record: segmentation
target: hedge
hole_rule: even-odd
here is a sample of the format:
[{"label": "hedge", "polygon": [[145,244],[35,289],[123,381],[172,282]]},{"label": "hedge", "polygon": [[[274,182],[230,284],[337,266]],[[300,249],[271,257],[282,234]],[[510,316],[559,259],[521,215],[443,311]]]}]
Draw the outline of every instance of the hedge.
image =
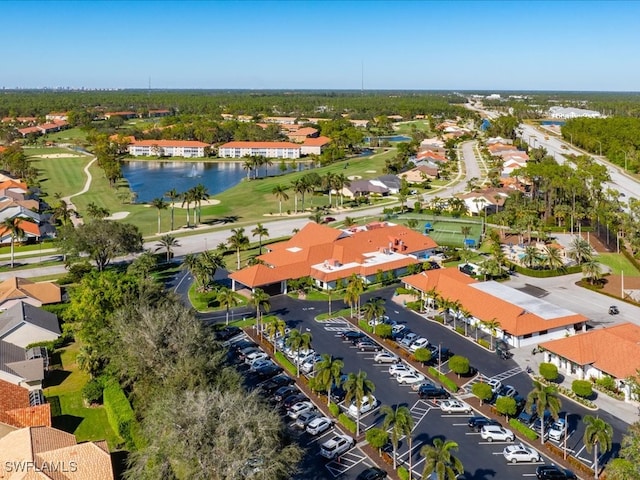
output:
[{"label": "hedge", "polygon": [[438,379],[442,384],[445,387],[449,390],[454,393],[458,391],[458,387],[455,382],[450,379],[433,367],[429,367],[428,371],[431,376]]},{"label": "hedge", "polygon": [[530,440],[533,441],[537,440],[539,437],[537,433],[533,430],[518,420],[513,418],[509,419],[509,424],[512,428],[526,437]]},{"label": "hedge", "polygon": [[544,363],[544,362],[539,365],[539,371],[540,375],[548,381],[554,381],[558,378],[559,372],[558,374],[558,369],[556,365],[551,363]]},{"label": "hedge", "polygon": [[340,409],[338,405],[332,402],[329,405],[329,410],[331,414],[335,417],[338,417],[340,413]]},{"label": "hedge", "polygon": [[485,340],[486,339],[479,338],[477,341],[478,344],[483,347],[489,350],[491,346],[489,341]]},{"label": "hedge", "polygon": [[364,331],[370,334],[373,333],[373,328],[370,326],[369,325],[367,320],[363,319],[360,319],[358,323],[359,327]]},{"label": "hedge", "polygon": [[357,429],[356,424],[356,422],[343,413],[341,413],[338,417],[338,421],[348,430],[352,433],[356,433]]},{"label": "hedge", "polygon": [[572,266],[559,270],[540,270],[527,268],[520,265],[509,262],[510,267],[520,274],[536,278],[546,278],[567,275],[571,274],[580,273],[582,270],[581,266],[577,265]]},{"label": "hedge", "polygon": [[283,353],[279,351],[275,353],[275,358],[291,375],[296,376],[297,374],[297,370],[296,366],[291,363],[285,356]]},{"label": "hedge", "polygon": [[404,467],[400,466],[397,470],[398,478],[399,476],[400,480],[409,480],[409,474],[408,470]]},{"label": "hedge", "polygon": [[109,423],[114,431],[125,441],[126,445],[129,450],[134,450],[141,447],[137,424],[133,410],[124,392],[116,380],[111,380],[105,387],[103,393],[103,400],[105,409]]}]

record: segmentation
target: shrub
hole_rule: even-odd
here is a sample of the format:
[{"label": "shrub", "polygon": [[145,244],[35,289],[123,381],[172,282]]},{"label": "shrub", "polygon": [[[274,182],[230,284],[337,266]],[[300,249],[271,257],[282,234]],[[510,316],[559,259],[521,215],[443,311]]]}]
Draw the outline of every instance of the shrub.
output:
[{"label": "shrub", "polygon": [[382,338],[391,338],[392,334],[392,326],[387,324],[380,324],[375,327],[375,334],[381,337]]},{"label": "shrub", "polygon": [[433,367],[429,367],[428,371],[431,376],[435,378],[446,388],[450,391],[454,393],[458,391],[458,386],[450,379],[443,374],[439,372]]},{"label": "shrub", "polygon": [[287,359],[283,353],[279,351],[275,353],[275,359],[282,365],[284,369],[288,371],[291,375],[296,376],[297,374],[297,368]]},{"label": "shrub", "polygon": [[591,384],[588,380],[574,380],[572,383],[572,391],[577,395],[584,398],[588,398],[593,394],[593,390]]},{"label": "shrub", "polygon": [[109,423],[113,429],[125,442],[128,449],[133,450],[137,447],[142,447],[134,443],[134,439],[135,435],[132,435],[132,431],[133,425],[137,423],[133,410],[124,392],[116,380],[110,380],[104,389],[103,394],[104,405]]},{"label": "shrub", "polygon": [[607,390],[613,391],[617,391],[617,386],[616,388],[615,380],[610,376],[605,376],[597,380],[596,379],[596,384]]},{"label": "shrub", "polygon": [[502,396],[502,397],[497,398],[495,405],[496,410],[501,414],[510,417],[514,417],[517,411],[517,407],[515,399],[511,397]]},{"label": "shrub", "polygon": [[478,344],[483,347],[487,349],[490,349],[490,342],[482,338],[479,338],[477,341]]},{"label": "shrub", "polygon": [[509,419],[509,424],[513,429],[522,434],[530,440],[533,441],[539,438],[537,433],[533,430],[520,422],[516,419]]},{"label": "shrub", "polygon": [[355,421],[353,420],[343,413],[341,413],[338,417],[338,421],[348,430],[352,433],[355,433],[357,430]]},{"label": "shrub", "polygon": [[408,302],[406,305],[406,307],[414,311],[419,312],[422,310],[422,302],[420,301],[411,301],[413,302]]},{"label": "shrub", "polygon": [[82,396],[85,401],[89,404],[96,404],[102,403],[103,397],[103,386],[98,379],[91,379],[85,385],[82,390]]},{"label": "shrub", "polygon": [[399,476],[400,480],[409,480],[409,474],[408,470],[404,467],[400,466],[397,470],[398,478]]},{"label": "shrub", "polygon": [[424,364],[430,361],[432,357],[431,353],[428,349],[424,348],[418,348],[414,353],[413,355],[416,361],[420,362]]},{"label": "shrub", "polygon": [[470,369],[469,359],[465,357],[458,355],[453,355],[449,360],[449,368],[455,373],[459,376],[463,375],[468,373]]},{"label": "shrub", "polygon": [[472,392],[475,396],[479,398],[482,403],[491,399],[493,395],[492,387],[486,383],[482,382],[477,382],[472,385]]},{"label": "shrub", "polygon": [[338,417],[340,413],[340,409],[338,405],[332,402],[329,405],[329,410],[331,414],[335,417]]},{"label": "shrub", "polygon": [[388,442],[389,438],[388,432],[381,428],[377,427],[374,427],[367,430],[365,436],[366,440],[373,448],[380,449]]},{"label": "shrub", "polygon": [[371,334],[372,332],[373,334],[373,329],[372,327],[368,325],[368,321],[364,319],[360,319],[358,323],[359,327],[364,331]]},{"label": "shrub", "polygon": [[442,315],[435,315],[433,319],[439,323],[443,324],[444,323],[444,319]]},{"label": "shrub", "polygon": [[412,295],[416,293],[416,291],[402,287],[398,287],[397,289],[396,287],[395,294],[398,295],[404,294],[408,294]]},{"label": "shrub", "polygon": [[556,365],[551,363],[541,363],[539,367],[539,373],[545,380],[553,382],[558,378],[558,369]]}]

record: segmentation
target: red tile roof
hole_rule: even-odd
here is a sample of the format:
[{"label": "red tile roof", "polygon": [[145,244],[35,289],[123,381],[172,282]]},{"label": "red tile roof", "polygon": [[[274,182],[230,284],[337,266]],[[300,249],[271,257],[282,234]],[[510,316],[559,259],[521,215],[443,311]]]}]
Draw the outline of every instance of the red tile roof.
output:
[{"label": "red tile roof", "polygon": [[261,142],[239,141],[233,141],[222,145],[218,148],[278,148],[299,149],[300,145],[294,143],[288,142]]},{"label": "red tile roof", "polygon": [[52,282],[36,282],[20,277],[11,277],[0,283],[0,304],[10,299],[19,299],[27,297],[34,298],[42,304],[60,303],[61,299],[61,290],[59,286]]},{"label": "red tile roof", "polygon": [[[41,235],[40,229],[38,225],[32,222],[22,219],[18,219],[18,226],[26,233],[38,237]],[[8,234],[9,228],[2,226],[0,226],[0,238],[1,238]]]},{"label": "red tile roof", "polygon": [[305,138],[304,142],[301,144],[304,146],[323,146],[330,143],[331,139],[327,137],[323,136],[319,136],[321,137],[313,138]]},{"label": "red tile roof", "polygon": [[19,428],[31,426],[51,426],[51,418],[50,405],[46,404],[32,407],[30,406],[29,391],[25,388],[0,379],[0,422]]},{"label": "red tile roof", "polygon": [[153,147],[151,146],[166,147],[208,147],[212,145],[206,143],[197,141],[177,140],[136,140],[131,142],[131,145],[136,146],[146,146]]},{"label": "red tile roof", "polygon": [[591,365],[595,368],[617,379],[624,379],[630,376],[635,376],[640,366],[640,326],[630,323],[623,323],[618,325],[596,329],[583,333],[579,333],[573,336],[541,343],[541,347],[580,366]]}]

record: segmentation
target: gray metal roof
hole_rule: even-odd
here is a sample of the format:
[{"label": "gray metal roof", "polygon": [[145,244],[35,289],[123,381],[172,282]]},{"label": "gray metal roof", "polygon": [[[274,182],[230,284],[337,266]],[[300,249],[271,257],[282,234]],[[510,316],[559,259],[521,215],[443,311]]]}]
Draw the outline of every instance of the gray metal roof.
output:
[{"label": "gray metal roof", "polygon": [[56,315],[29,304],[21,301],[5,311],[0,316],[0,338],[10,331],[19,326],[22,322],[26,322],[49,331],[58,335],[61,334],[57,317]]}]

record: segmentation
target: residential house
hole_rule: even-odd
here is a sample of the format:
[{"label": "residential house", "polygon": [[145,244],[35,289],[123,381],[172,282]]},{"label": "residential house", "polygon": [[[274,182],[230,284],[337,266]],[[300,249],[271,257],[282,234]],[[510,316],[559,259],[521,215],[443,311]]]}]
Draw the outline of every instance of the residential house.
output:
[{"label": "residential house", "polygon": [[367,128],[369,124],[369,120],[363,120],[349,119],[349,122],[353,125],[358,128]]},{"label": "residential house", "polygon": [[268,252],[258,257],[262,263],[244,268],[230,275],[234,290],[242,286],[254,289],[259,287],[272,294],[287,293],[287,280],[310,276],[319,288],[330,290],[336,288],[337,281],[345,281],[354,274],[362,278],[368,283],[375,282],[378,272],[389,273],[398,276],[406,273],[409,266],[418,264],[431,256],[437,245],[431,238],[406,227],[384,222],[376,222],[365,226],[342,230],[314,223],[309,223],[289,240],[269,245]]},{"label": "residential house", "polygon": [[125,120],[132,119],[138,117],[138,113],[131,111],[118,111],[114,112],[107,112],[103,115],[105,119],[109,119],[113,117],[120,117]]},{"label": "residential house", "polygon": [[[14,209],[11,207],[1,211],[0,210],[0,244],[10,244],[12,240],[12,234],[11,229],[1,224],[4,221],[9,218],[17,218],[17,225],[23,232],[23,241],[30,239],[34,239],[37,240],[43,237],[45,234],[44,228],[37,223],[24,219],[18,215],[15,214]],[[20,211],[25,211],[24,207],[18,207]],[[15,238],[13,240],[15,243]]]},{"label": "residential house", "polygon": [[114,475],[111,458],[106,441],[86,442],[78,444],[74,435],[48,426],[33,426],[12,431],[0,439],[0,463],[5,467],[0,475],[2,480],[89,480],[114,480]]},{"label": "residential house", "polygon": [[[0,380],[0,438],[12,431],[22,428],[34,426],[43,426],[52,427],[50,404],[45,402],[42,390],[29,390],[24,387]],[[0,479],[2,475],[0,472]]]},{"label": "residential house", "polygon": [[317,129],[310,127],[301,127],[303,128],[292,129],[287,135],[290,141],[297,143],[303,143],[306,139],[310,138],[314,138],[318,137],[319,133]]},{"label": "residential house", "polygon": [[166,109],[150,109],[148,112],[148,117],[149,117],[153,118],[171,116],[171,111]]},{"label": "residential house", "polygon": [[497,155],[502,152],[508,151],[510,152],[514,151],[518,151],[517,150],[513,145],[509,144],[498,143],[494,143],[490,145],[487,145],[487,148],[491,155]]},{"label": "residential house", "polygon": [[586,328],[587,318],[561,307],[557,306],[496,281],[480,282],[466,275],[455,268],[441,268],[402,278],[403,282],[407,288],[412,288],[420,292],[426,305],[430,308],[440,298],[459,302],[463,310],[471,314],[466,320],[460,315],[455,313],[461,326],[465,322],[491,334],[484,322],[495,321],[498,325],[494,335],[513,347],[524,347],[572,335]]},{"label": "residential house", "polygon": [[209,144],[197,141],[173,140],[135,140],[129,144],[128,149],[129,154],[133,156],[164,156],[171,157],[200,158],[205,157],[207,149],[211,147]]},{"label": "residential house", "polygon": [[38,126],[32,126],[23,128],[17,130],[20,135],[24,138],[31,134],[40,135],[42,134],[42,132]]},{"label": "residential house", "polygon": [[539,346],[544,349],[544,360],[558,366],[560,372],[581,379],[600,379],[610,375],[615,381],[617,386],[624,392],[626,401],[637,400],[632,398],[631,386],[627,382],[627,378],[635,376],[640,368],[640,326],[627,322],[620,324],[596,329],[559,339],[540,343]]},{"label": "residential house", "polygon": [[232,141],[218,147],[218,156],[222,158],[239,158],[255,156],[263,156],[267,158],[273,158],[296,159],[301,157],[301,148],[299,144],[287,142],[261,142],[239,141]]},{"label": "residential house", "polygon": [[505,202],[512,190],[505,188],[485,188],[480,190],[458,195],[466,204],[468,212],[472,215],[479,215],[489,213],[496,213],[504,207]]},{"label": "residential house", "polygon": [[264,122],[269,123],[273,123],[283,125],[293,125],[297,123],[297,118],[295,117],[287,117],[276,116],[272,117],[266,117],[262,119]]},{"label": "residential house", "polygon": [[500,144],[513,144],[513,140],[509,139],[505,139],[501,137],[497,136],[499,137],[491,137],[487,139],[486,138],[485,144],[487,145]]},{"label": "residential house", "polygon": [[38,307],[45,305],[57,303],[62,301],[61,289],[58,285],[52,282],[33,282],[25,278],[17,277],[11,277],[0,283],[0,310],[6,310],[21,302],[25,302],[33,306]]},{"label": "residential house", "polygon": [[[12,179],[8,179],[4,181],[0,181],[0,201],[2,201],[2,197],[6,197],[15,200],[26,200],[28,193],[28,188],[27,184],[18,180]],[[39,206],[39,204],[35,207]]]},{"label": "residential house", "polygon": [[410,184],[422,184],[427,180],[434,179],[438,178],[439,174],[439,169],[437,165],[431,164],[424,165],[420,165],[414,168],[402,173],[398,174],[398,177],[405,180]]},{"label": "residential house", "polygon": [[62,121],[67,122],[68,120],[68,113],[66,112],[51,112],[45,116],[45,120],[50,121],[48,122]]},{"label": "residential house", "polygon": [[322,136],[315,138],[312,137],[304,139],[304,140],[300,148],[302,156],[311,154],[320,155],[327,145],[332,141],[329,137]]},{"label": "residential house", "polygon": [[417,153],[416,157],[416,161],[419,162],[442,163],[446,162],[448,160],[444,153],[437,152],[432,150],[424,150]]},{"label": "residential house", "polygon": [[349,185],[344,186],[341,193],[344,197],[351,198],[361,197],[371,195],[382,196],[386,196],[389,194],[389,190],[386,186],[372,183],[370,180],[351,180]]},{"label": "residential house", "polygon": [[382,175],[369,181],[374,185],[388,188],[390,194],[398,194],[402,184],[401,179],[396,175],[388,174],[386,175]]},{"label": "residential house", "polygon": [[2,123],[21,124],[33,124],[37,123],[37,118],[35,117],[29,117],[26,116],[22,117],[6,117],[2,118]]}]

